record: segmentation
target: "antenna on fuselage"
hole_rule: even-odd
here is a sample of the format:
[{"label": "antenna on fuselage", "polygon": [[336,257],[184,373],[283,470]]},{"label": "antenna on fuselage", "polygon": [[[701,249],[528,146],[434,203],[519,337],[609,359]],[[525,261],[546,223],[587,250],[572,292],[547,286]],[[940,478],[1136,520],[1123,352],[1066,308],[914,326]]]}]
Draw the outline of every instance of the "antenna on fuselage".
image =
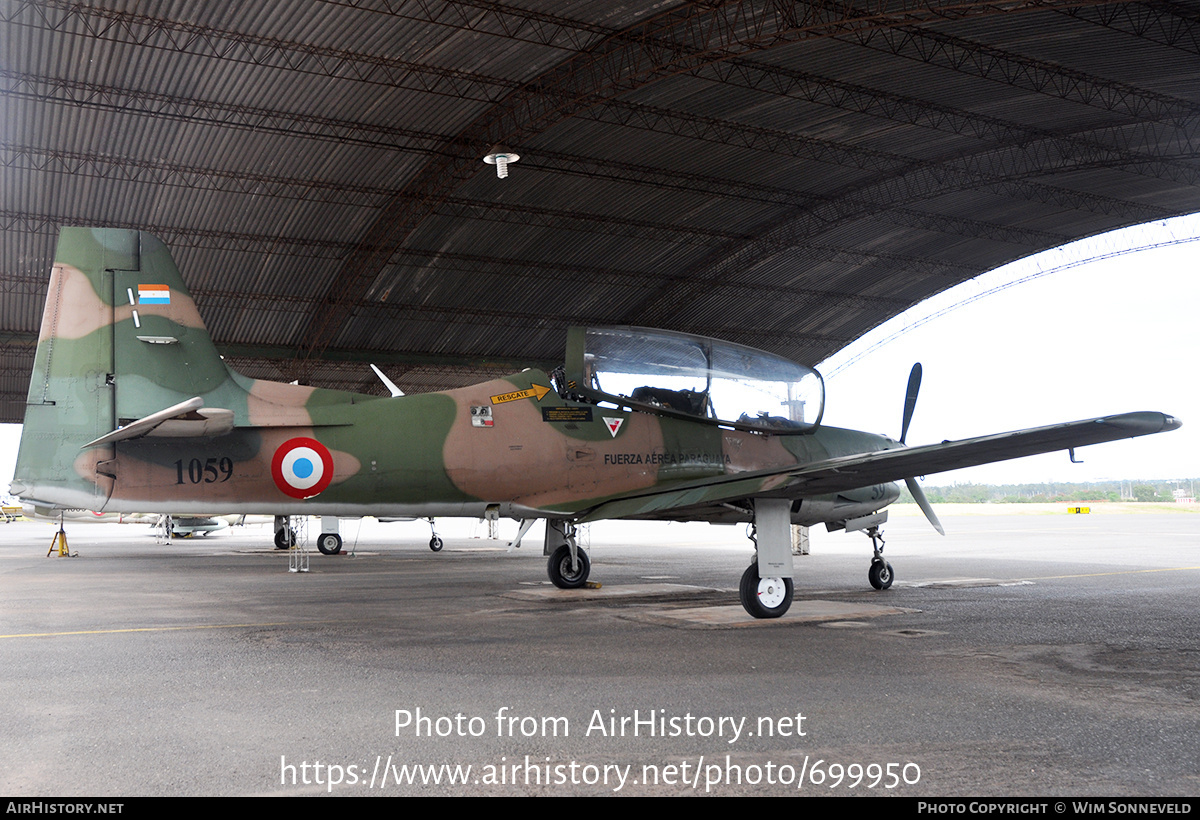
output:
[{"label": "antenna on fuselage", "polygon": [[404,396],[403,391],[397,386],[374,364],[369,364],[370,367],[385,385],[388,389],[392,397]]}]

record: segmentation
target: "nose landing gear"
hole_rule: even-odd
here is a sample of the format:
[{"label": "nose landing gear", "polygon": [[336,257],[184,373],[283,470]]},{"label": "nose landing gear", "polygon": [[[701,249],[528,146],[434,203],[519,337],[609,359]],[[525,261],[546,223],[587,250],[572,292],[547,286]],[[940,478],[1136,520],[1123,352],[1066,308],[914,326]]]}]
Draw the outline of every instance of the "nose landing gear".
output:
[{"label": "nose landing gear", "polygon": [[873,556],[868,575],[869,582],[874,589],[882,591],[890,588],[894,579],[894,572],[892,566],[883,559],[884,540],[878,526],[874,526],[867,531],[867,535],[871,538],[873,547]]}]

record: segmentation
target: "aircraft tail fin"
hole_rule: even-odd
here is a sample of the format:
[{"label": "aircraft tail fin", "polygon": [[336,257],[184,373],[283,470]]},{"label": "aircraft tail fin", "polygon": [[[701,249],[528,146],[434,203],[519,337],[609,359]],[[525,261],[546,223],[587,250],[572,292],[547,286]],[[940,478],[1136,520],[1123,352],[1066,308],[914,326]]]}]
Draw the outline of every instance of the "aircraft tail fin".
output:
[{"label": "aircraft tail fin", "polygon": [[105,472],[105,462],[115,457],[111,442],[84,449],[118,428],[198,396],[210,396],[205,405],[228,406],[244,393],[220,358],[167,248],[158,238],[139,230],[72,228],[61,229],[37,347],[13,489],[23,497],[101,510],[113,487]]}]

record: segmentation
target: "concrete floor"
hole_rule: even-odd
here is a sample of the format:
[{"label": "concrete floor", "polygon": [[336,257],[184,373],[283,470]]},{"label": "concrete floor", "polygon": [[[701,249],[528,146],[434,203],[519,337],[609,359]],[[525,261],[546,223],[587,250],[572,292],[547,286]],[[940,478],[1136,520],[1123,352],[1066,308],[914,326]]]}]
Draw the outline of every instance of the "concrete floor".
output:
[{"label": "concrete floor", "polygon": [[[0,673],[6,702],[0,722],[0,793],[16,796],[306,794],[797,794],[844,795],[1195,795],[1200,793],[1200,551],[1194,514],[1068,516],[1061,509],[1047,515],[942,515],[949,535],[941,539],[919,518],[896,514],[885,532],[898,583],[884,594],[867,587],[869,541],[860,535],[814,533],[814,554],[797,561],[796,603],[780,622],[753,622],[737,606],[736,584],[751,554],[740,527],[606,523],[588,532],[597,591],[563,592],[546,586],[539,525],[518,552],[478,537],[476,524],[438,522],[447,548],[431,554],[425,523],[346,522],[342,532],[356,557],[313,554],[309,574],[289,574],[266,529],[249,528],[161,546],[143,525],[68,525],[74,559],[44,557],[55,527],[41,522],[0,525]],[[466,784],[449,784],[456,767]]]}]

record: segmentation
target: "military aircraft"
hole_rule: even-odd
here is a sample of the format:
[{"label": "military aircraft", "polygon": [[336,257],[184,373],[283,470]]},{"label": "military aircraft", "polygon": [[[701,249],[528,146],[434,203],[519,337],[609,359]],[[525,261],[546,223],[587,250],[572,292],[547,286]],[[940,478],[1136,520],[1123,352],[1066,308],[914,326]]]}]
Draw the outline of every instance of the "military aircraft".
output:
[{"label": "military aircraft", "polygon": [[609,518],[749,522],[757,556],[740,579],[740,602],[755,618],[779,617],[789,608],[793,593],[790,525],[801,524],[866,531],[875,545],[868,580],[879,590],[891,586],[893,570],[883,557],[879,528],[904,479],[934,527],[941,527],[913,476],[1176,429],[1180,421],[1159,412],[1130,413],[918,447],[904,444],[920,381],[919,367],[910,379],[899,439],[822,425],[825,384],[817,371],[777,356],[715,339],[639,328],[570,328],[564,365],[551,375],[532,368],[499,380],[445,392],[381,398],[247,378],[225,367],[166,246],[153,235],[135,230],[64,228],[60,234],[36,355],[12,493],[41,505],[97,510],[200,514],[216,509],[234,513],[325,516],[318,545],[326,553],[341,548],[336,516],[509,517],[522,520],[518,542],[535,520],[546,520],[544,547],[551,581],[560,588],[581,588],[589,578],[590,560],[574,539],[577,524]]},{"label": "military aircraft", "polygon": [[104,512],[89,510],[40,506],[25,502],[16,512],[30,520],[81,523],[93,523],[146,524],[156,528],[163,528],[172,536],[181,538],[199,534],[204,536],[227,529],[234,524],[244,524],[247,516],[191,515],[178,515],[150,513]]},{"label": "military aircraft", "polygon": [[121,523],[152,524],[160,517],[156,515],[150,516],[134,513],[102,512],[81,509],[41,506],[26,502],[19,508],[20,514],[27,519],[35,521],[71,522],[76,523]]},{"label": "military aircraft", "polygon": [[165,517],[161,517],[156,523],[163,527],[172,537],[185,538],[198,534],[206,536],[213,532],[218,532],[229,528],[231,524],[227,517],[206,515],[196,516],[182,516],[166,514]]}]

